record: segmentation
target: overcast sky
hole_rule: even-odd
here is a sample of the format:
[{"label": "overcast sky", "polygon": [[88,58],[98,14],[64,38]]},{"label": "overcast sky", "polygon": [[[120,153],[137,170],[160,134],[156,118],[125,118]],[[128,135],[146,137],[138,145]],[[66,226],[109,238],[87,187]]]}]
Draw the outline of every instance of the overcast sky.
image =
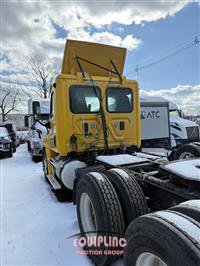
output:
[{"label": "overcast sky", "polygon": [[[200,39],[199,27],[200,23],[199,11],[200,6],[197,1],[154,0],[128,1],[100,1],[44,1],[1,1],[1,36],[2,40],[1,47],[1,81],[4,85],[10,78],[14,83],[19,74],[25,81],[26,77],[24,63],[24,56],[30,51],[41,54],[54,61],[60,67],[66,38],[98,42],[124,47],[128,49],[124,74],[128,74],[128,78],[138,78],[142,94],[163,96],[177,103],[181,108],[192,113],[200,113],[200,70],[199,66],[200,54],[200,44],[195,45],[179,53],[175,53],[193,42],[196,35]],[[138,64],[139,71],[137,76],[135,69]],[[161,59],[169,55],[165,61]],[[158,60],[156,64],[152,63]],[[143,69],[144,66],[149,66]]]}]

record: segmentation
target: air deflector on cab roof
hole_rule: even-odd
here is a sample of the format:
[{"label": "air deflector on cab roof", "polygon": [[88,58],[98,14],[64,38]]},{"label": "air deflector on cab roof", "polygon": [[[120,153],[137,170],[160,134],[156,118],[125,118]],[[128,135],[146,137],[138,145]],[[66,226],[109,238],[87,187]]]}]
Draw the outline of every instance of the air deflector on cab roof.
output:
[{"label": "air deflector on cab roof", "polygon": [[[101,44],[84,42],[81,41],[67,40],[65,48],[62,66],[62,74],[75,74],[80,71],[80,67],[78,61],[81,63],[82,70],[88,72],[94,76],[108,76],[108,70],[112,70],[116,73],[118,72],[119,77],[122,76],[125,61],[126,53],[126,49],[124,48],[110,46]],[[104,68],[97,67],[97,65],[101,66]],[[89,61],[90,63],[86,62]]]}]

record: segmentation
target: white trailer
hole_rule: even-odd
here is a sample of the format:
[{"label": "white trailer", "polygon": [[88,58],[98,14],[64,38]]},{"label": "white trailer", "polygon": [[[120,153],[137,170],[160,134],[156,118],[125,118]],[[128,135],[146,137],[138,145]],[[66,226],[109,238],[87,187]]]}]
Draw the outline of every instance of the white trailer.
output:
[{"label": "white trailer", "polygon": [[47,128],[43,125],[48,121],[49,117],[50,107],[50,103],[48,99],[43,99],[35,100],[29,99],[28,102],[28,115],[25,116],[25,126],[29,128],[28,134],[27,145],[28,150],[31,154],[33,161],[40,161],[42,158],[43,143],[44,139],[47,134]]},{"label": "white trailer", "polygon": [[142,139],[142,148],[163,148],[168,149],[171,147],[171,143],[169,122],[169,105],[168,101],[164,99],[159,101],[154,99],[155,98],[147,98],[141,97],[140,100],[141,123]]},{"label": "white trailer", "polygon": [[166,150],[171,150],[170,154],[169,159],[186,159],[196,157],[200,157],[199,129],[198,125],[194,122],[182,118],[181,113],[176,104],[172,103],[165,99],[161,97],[149,97],[140,97],[141,113],[141,119],[142,141],[142,148],[150,148],[151,152],[153,151],[153,148],[162,148]]}]

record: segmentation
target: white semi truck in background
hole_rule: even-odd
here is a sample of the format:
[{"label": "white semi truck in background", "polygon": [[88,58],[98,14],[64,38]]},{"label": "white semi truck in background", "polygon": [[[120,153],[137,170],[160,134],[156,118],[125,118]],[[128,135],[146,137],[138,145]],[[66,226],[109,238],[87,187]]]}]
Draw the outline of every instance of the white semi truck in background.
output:
[{"label": "white semi truck in background", "polygon": [[[200,130],[198,124],[192,121],[183,118],[182,116],[182,112],[178,107],[176,104],[169,102],[170,125],[171,139],[171,146],[174,148],[182,146],[187,148],[181,149],[184,152],[185,152],[185,156],[187,156],[188,148],[186,147],[191,147],[187,145],[185,146],[182,145],[185,144],[192,143],[198,146],[200,145],[199,143],[200,137]],[[184,158],[184,154],[183,153],[181,156],[181,159],[183,155]],[[200,155],[200,149],[199,151],[199,157]]]},{"label": "white semi truck in background", "polygon": [[25,116],[25,127],[28,127],[29,129],[27,140],[27,146],[28,150],[31,154],[32,158],[33,161],[37,162],[41,160],[42,158],[43,143],[44,139],[47,134],[47,128],[43,125],[49,120],[50,104],[50,103],[48,99],[43,99],[35,100],[29,99],[28,102],[28,115]]},{"label": "white semi truck in background", "polygon": [[162,148],[167,152],[169,160],[176,159],[187,159],[195,157],[200,157],[200,144],[199,140],[200,134],[199,126],[195,122],[182,118],[182,114],[181,110],[179,110],[177,105],[161,97],[157,97],[143,96],[145,97],[140,97],[141,113],[142,146],[143,150],[145,149],[146,151],[154,149],[156,154],[156,148]]}]

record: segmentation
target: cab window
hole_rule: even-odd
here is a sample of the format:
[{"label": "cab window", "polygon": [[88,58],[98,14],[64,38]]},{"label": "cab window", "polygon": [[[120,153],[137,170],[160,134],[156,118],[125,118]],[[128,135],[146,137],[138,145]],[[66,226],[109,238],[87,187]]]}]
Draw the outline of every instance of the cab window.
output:
[{"label": "cab window", "polygon": [[129,88],[109,87],[106,92],[107,111],[111,113],[128,113],[132,112],[133,108],[133,97],[132,90]]},{"label": "cab window", "polygon": [[75,86],[71,86],[69,91],[70,93],[70,106],[71,112],[76,114],[89,113],[96,113],[100,111],[100,103],[99,99],[100,95],[100,91],[98,87],[84,86],[77,86],[73,85]]},{"label": "cab window", "polygon": [[170,110],[170,118],[181,118],[180,115],[181,114],[177,111],[179,110]]}]

